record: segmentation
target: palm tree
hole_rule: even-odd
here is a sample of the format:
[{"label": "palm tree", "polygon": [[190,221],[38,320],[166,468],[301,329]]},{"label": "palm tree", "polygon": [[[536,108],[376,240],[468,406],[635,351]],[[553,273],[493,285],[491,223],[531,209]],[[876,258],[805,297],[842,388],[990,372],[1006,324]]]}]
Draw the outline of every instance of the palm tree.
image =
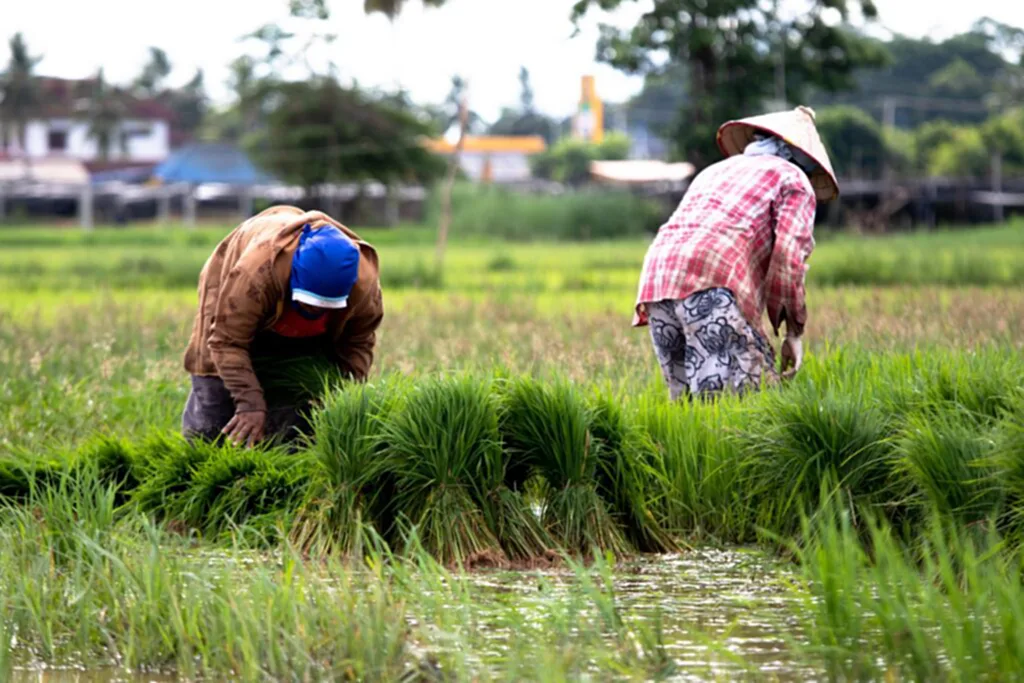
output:
[{"label": "palm tree", "polygon": [[112,147],[116,142],[123,152],[125,147],[125,141],[117,135],[120,123],[123,117],[123,108],[117,90],[109,87],[105,80],[103,69],[100,68],[95,79],[93,90],[90,98],[88,111],[89,131],[89,137],[96,141],[99,159],[104,162],[108,161]]},{"label": "palm tree", "polygon": [[24,154],[27,123],[38,110],[39,102],[38,85],[31,73],[42,57],[32,57],[20,31],[9,40],[10,58],[7,68],[0,78],[0,120],[3,130],[2,141],[5,149],[12,133],[21,150]]}]

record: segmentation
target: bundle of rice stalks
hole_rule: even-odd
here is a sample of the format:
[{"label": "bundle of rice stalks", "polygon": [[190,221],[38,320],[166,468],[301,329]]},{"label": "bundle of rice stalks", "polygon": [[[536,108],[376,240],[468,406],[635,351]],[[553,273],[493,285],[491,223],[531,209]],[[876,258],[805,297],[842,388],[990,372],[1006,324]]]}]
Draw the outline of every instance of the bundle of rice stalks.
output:
[{"label": "bundle of rice stalks", "polygon": [[994,478],[999,484],[1006,499],[1007,512],[1004,522],[1015,536],[1018,543],[1024,543],[1024,392],[1013,403],[996,429],[991,462]]},{"label": "bundle of rice stalks", "polygon": [[324,395],[327,390],[341,385],[345,378],[337,364],[330,359],[326,354],[318,353],[290,356],[262,355],[257,353],[253,355],[252,364],[269,403],[277,405],[308,405],[315,402]]},{"label": "bundle of rice stalks", "polygon": [[19,504],[29,500],[35,492],[43,488],[56,486],[66,475],[68,470],[68,462],[60,459],[14,454],[0,458],[0,503]]},{"label": "bundle of rice stalks", "polygon": [[794,531],[800,512],[812,512],[823,496],[838,496],[855,507],[861,504],[890,503],[888,492],[893,461],[888,441],[894,431],[891,418],[859,394],[818,391],[814,385],[795,385],[787,391],[766,393],[743,438],[746,450],[742,464],[744,488],[754,499],[761,525],[776,531]]},{"label": "bundle of rice stalks", "polygon": [[742,486],[739,445],[736,438],[742,414],[725,401],[707,402],[665,402],[660,392],[657,397],[644,397],[638,408],[636,421],[653,442],[661,458],[668,491],[661,501],[666,527],[678,537],[684,535],[696,538],[712,537],[719,542],[745,542],[749,540],[745,535],[750,526],[748,491]]},{"label": "bundle of rice stalks", "polygon": [[916,501],[922,515],[932,510],[951,515],[967,524],[982,521],[999,511],[1003,496],[993,477],[992,459],[995,443],[990,430],[981,430],[974,420],[959,413],[944,413],[930,416],[922,415],[910,417],[896,444],[897,462],[894,470],[906,480],[907,497]]},{"label": "bundle of rice stalks", "polygon": [[626,412],[621,401],[608,394],[598,394],[591,400],[592,420],[590,429],[599,446],[598,491],[609,504],[630,543],[640,552],[668,552],[678,548],[663,525],[663,499],[669,491],[664,459],[650,438]]},{"label": "bundle of rice stalks", "polygon": [[622,554],[628,551],[628,544],[609,511],[607,503],[597,491],[600,443],[593,439],[590,430],[593,413],[580,393],[569,383],[561,380],[546,386],[528,377],[506,380],[504,395],[505,404],[501,428],[502,437],[516,466],[509,469],[524,482],[528,472],[535,472],[543,478],[543,503],[542,520],[550,535],[569,552],[587,554],[604,551]]},{"label": "bundle of rice stalks", "polygon": [[235,528],[254,525],[255,537],[264,542],[277,541],[281,530],[285,529],[301,503],[310,477],[310,459],[303,454],[292,454],[283,449],[252,449],[224,447],[196,467],[188,487],[181,495],[177,507],[179,521],[209,537],[228,536]]},{"label": "bundle of rice stalks", "polygon": [[411,391],[403,405],[384,424],[387,466],[395,478],[395,506],[415,529],[419,544],[443,564],[462,563],[473,556],[508,552],[513,555],[535,556],[544,551],[546,538],[522,497],[514,494],[504,486],[505,462],[499,431],[499,405],[490,382],[469,376],[425,380]]},{"label": "bundle of rice stalks", "polygon": [[292,532],[293,541],[306,552],[319,555],[336,552],[346,555],[357,554],[365,541],[363,530],[372,523],[383,533],[388,533],[392,524],[389,504],[393,491],[393,479],[384,466],[380,426],[400,400],[405,387],[396,377],[367,383],[351,383],[326,393],[320,408],[312,412],[312,436],[307,441],[313,469],[310,487]]},{"label": "bundle of rice stalks", "polygon": [[101,485],[113,487],[117,493],[116,500],[118,505],[125,503],[135,489],[139,486],[141,473],[137,462],[138,456],[132,444],[125,440],[107,436],[101,436],[88,441],[76,451],[71,463],[72,474],[76,477],[94,476]]},{"label": "bundle of rice stalks", "polygon": [[225,446],[201,440],[190,443],[179,435],[153,434],[146,438],[138,448],[138,465],[141,482],[132,495],[133,502],[144,512],[150,513],[160,521],[178,521],[183,513],[183,498],[200,466],[229,446]]}]

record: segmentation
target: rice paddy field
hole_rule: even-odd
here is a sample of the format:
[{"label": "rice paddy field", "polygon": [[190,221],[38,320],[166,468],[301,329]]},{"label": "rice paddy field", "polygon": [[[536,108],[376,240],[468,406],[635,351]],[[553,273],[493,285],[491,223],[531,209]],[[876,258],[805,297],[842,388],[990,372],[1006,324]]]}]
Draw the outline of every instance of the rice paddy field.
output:
[{"label": "rice paddy field", "polygon": [[646,238],[581,242],[509,241],[455,233],[442,274],[434,269],[432,228],[356,229],[380,250],[386,311],[373,375],[365,385],[308,384],[312,432],[298,449],[189,445],[177,435],[189,383],[180,363],[195,306],[195,276],[228,226],[78,230],[25,226],[0,229],[0,681],[332,680],[764,680],[1009,681],[1024,674],[1024,223],[881,238],[822,235],[810,264],[806,367],[787,385],[715,404],[669,404],[645,331],[629,327]]}]

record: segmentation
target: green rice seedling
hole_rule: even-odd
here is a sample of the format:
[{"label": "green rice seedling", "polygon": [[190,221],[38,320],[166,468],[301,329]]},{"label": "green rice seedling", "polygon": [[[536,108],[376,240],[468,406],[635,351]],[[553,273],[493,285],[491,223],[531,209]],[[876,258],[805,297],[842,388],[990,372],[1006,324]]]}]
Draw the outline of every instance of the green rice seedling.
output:
[{"label": "green rice seedling", "polygon": [[[175,507],[178,511],[176,519],[191,528],[198,529],[207,537],[215,538],[230,534],[235,527],[245,524],[256,525],[254,537],[258,539],[277,532],[277,527],[288,528],[291,517],[300,505],[310,478],[312,460],[304,453],[291,453],[281,448],[255,449],[225,446],[195,467],[186,491],[182,492]],[[265,542],[277,538],[262,538]]]},{"label": "green rice seedling", "polygon": [[538,473],[543,481],[543,521],[551,536],[569,552],[588,554],[602,550],[624,555],[630,546],[597,489],[600,446],[593,438],[590,429],[594,415],[581,392],[564,379],[545,384],[531,378],[521,377],[504,382],[505,407],[501,427],[502,437],[512,459],[514,476],[524,481],[528,472]]},{"label": "green rice seedling", "polygon": [[32,457],[25,454],[12,454],[0,458],[0,503],[26,502],[33,492],[41,488],[52,486],[61,480],[68,468],[68,463],[64,460],[49,457]]},{"label": "green rice seedling", "polygon": [[1003,495],[993,476],[992,459],[995,442],[990,429],[980,429],[973,419],[960,413],[945,412],[935,415],[922,414],[909,417],[895,444],[897,457],[895,473],[906,478],[910,489],[905,495],[918,498],[918,505],[922,511],[934,509],[944,514],[950,514],[965,523],[981,522],[1000,511]]},{"label": "green rice seedling", "polygon": [[139,466],[142,473],[141,482],[132,495],[133,502],[144,512],[152,514],[159,520],[179,521],[184,512],[184,498],[198,470],[204,463],[224,450],[233,447],[201,440],[190,442],[176,434],[155,433],[148,436],[139,447]]},{"label": "green rice seedling", "polygon": [[1014,387],[1020,387],[1024,377],[1018,357],[995,354],[987,354],[982,356],[964,357],[932,356],[929,360],[930,368],[922,375],[924,400],[931,404],[932,410],[955,409],[973,415],[978,420],[995,420],[1012,404]]},{"label": "green rice seedling", "polygon": [[340,385],[345,379],[340,367],[325,354],[313,353],[289,356],[265,355],[256,353],[252,360],[254,369],[269,402],[282,405],[308,406],[323,395],[326,388]]},{"label": "green rice seedling", "polygon": [[400,409],[393,412],[383,424],[387,467],[395,478],[395,508],[413,526],[424,549],[445,564],[462,563],[473,556],[483,554],[504,554],[504,548],[543,550],[543,546],[530,537],[532,513],[522,499],[499,494],[504,485],[505,461],[499,430],[499,404],[489,381],[470,375],[424,379],[410,392]]},{"label": "green rice seedling", "polygon": [[887,489],[890,485],[893,457],[889,441],[893,431],[890,418],[858,392],[819,391],[813,384],[798,384],[786,390],[764,393],[744,434],[743,487],[753,496],[759,523],[769,529],[794,531],[798,513],[818,505],[823,487],[856,505],[888,502]]},{"label": "green rice seedling", "polygon": [[594,396],[591,401],[592,416],[590,430],[600,449],[600,464],[598,468],[598,491],[609,504],[627,539],[640,552],[667,552],[678,548],[663,526],[663,498],[667,495],[668,485],[663,454],[657,450],[649,435],[642,430],[620,400],[606,392]]},{"label": "green rice seedling", "polygon": [[71,468],[79,476],[90,474],[106,485],[112,486],[117,490],[119,504],[126,502],[132,492],[140,483],[136,452],[132,444],[126,440],[101,435],[87,442],[77,449],[72,459]]},{"label": "green rice seedling", "polygon": [[381,425],[402,398],[407,386],[397,375],[364,383],[351,383],[332,389],[326,393],[319,408],[311,414],[312,434],[305,444],[313,461],[310,486],[292,531],[292,539],[303,551],[319,555],[337,552],[344,555],[357,554],[365,541],[363,531],[367,525],[374,525],[384,534],[391,532],[390,503],[394,487],[392,475],[384,467]]},{"label": "green rice seedling", "polygon": [[1017,680],[1024,665],[1024,618],[1021,555],[1007,550],[1004,540],[991,533],[980,537],[969,528],[938,514],[927,516],[911,546],[905,545],[892,527],[866,513],[867,535],[856,528],[847,512],[827,502],[813,521],[804,518],[800,535],[792,545],[804,579],[805,609],[800,612],[805,641],[792,641],[801,658],[821,661],[830,680]]},{"label": "green rice seedling", "polygon": [[995,442],[992,453],[991,464],[993,471],[993,480],[997,482],[1005,497],[1006,513],[1004,522],[1013,540],[1024,548],[1024,393],[1016,398],[994,431]]},{"label": "green rice seedling", "polygon": [[746,535],[753,526],[751,516],[751,501],[744,483],[740,442],[737,438],[745,414],[726,397],[715,403],[668,402],[660,395],[642,397],[637,409],[637,420],[642,430],[649,435],[663,462],[666,492],[661,501],[667,528],[675,535],[697,539],[712,538],[720,542],[745,542],[751,540]]}]

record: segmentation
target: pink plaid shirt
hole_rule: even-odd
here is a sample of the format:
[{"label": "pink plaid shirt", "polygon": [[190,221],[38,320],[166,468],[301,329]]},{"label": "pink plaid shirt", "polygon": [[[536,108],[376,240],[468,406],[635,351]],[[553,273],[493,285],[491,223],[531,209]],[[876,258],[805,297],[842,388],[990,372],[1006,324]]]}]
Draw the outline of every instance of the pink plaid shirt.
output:
[{"label": "pink plaid shirt", "polygon": [[660,228],[644,259],[633,326],[647,325],[644,303],[672,299],[683,299],[698,291],[719,286],[732,290],[745,317],[759,331],[766,307],[776,335],[783,320],[791,330],[802,332],[807,317],[804,284],[806,262],[814,247],[813,231],[816,205],[815,193],[806,174],[795,165],[777,157],[736,155],[710,166],[697,175],[671,218]]}]

